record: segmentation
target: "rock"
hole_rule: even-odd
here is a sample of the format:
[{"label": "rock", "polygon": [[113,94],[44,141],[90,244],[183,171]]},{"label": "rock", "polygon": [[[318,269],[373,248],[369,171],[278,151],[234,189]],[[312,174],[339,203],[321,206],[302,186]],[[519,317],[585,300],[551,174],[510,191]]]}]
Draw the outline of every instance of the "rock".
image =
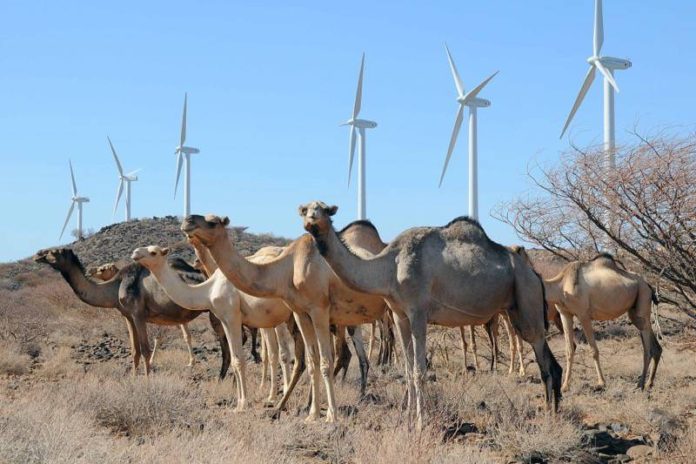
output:
[{"label": "rock", "polygon": [[617,463],[615,464],[625,463],[631,461],[632,458],[626,454],[617,454],[613,459],[608,462],[613,463]]},{"label": "rock", "polygon": [[653,454],[654,450],[652,447],[645,445],[635,445],[628,449],[626,453],[631,459],[635,460],[646,457]]}]

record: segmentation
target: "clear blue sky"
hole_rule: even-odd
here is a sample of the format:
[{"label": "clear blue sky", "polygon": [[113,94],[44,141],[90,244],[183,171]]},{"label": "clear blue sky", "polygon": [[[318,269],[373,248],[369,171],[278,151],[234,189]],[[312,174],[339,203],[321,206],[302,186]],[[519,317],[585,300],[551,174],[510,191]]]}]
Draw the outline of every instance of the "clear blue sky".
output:
[{"label": "clear blue sky", "polygon": [[[0,141],[2,212],[0,262],[27,256],[42,247],[55,245],[71,198],[67,159],[72,158],[80,192],[92,198],[85,208],[85,226],[94,230],[124,217],[121,208],[114,219],[112,212],[118,181],[106,138],[110,134],[127,170],[143,169],[134,188],[133,213],[137,218],[182,213],[182,198],[172,199],[183,92],[189,92],[189,143],[202,151],[193,159],[193,211],[229,215],[233,224],[249,226],[251,230],[293,237],[303,233],[296,206],[317,198],[340,206],[335,223],[342,226],[356,216],[356,185],[346,188],[348,129],[337,125],[349,117],[352,108],[361,52],[367,52],[362,116],[380,123],[368,136],[368,214],[388,240],[412,225],[440,225],[467,211],[467,133],[463,130],[442,189],[436,187],[456,112],[455,91],[443,46],[447,41],[468,89],[495,70],[501,71],[482,94],[494,104],[479,113],[480,207],[482,222],[493,238],[504,243],[519,242],[511,230],[488,215],[495,204],[527,192],[526,167],[530,161],[552,162],[570,141],[558,136],[584,76],[592,44],[593,0],[542,1],[362,2],[60,2],[3,0],[0,4]],[[684,1],[656,2],[605,0],[605,54],[632,59],[634,68],[616,75],[621,91],[617,99],[617,142],[629,141],[628,129],[669,127],[683,133],[694,129],[696,57],[696,3]],[[601,84],[598,78],[570,129],[570,137],[580,145],[601,142]]]}]

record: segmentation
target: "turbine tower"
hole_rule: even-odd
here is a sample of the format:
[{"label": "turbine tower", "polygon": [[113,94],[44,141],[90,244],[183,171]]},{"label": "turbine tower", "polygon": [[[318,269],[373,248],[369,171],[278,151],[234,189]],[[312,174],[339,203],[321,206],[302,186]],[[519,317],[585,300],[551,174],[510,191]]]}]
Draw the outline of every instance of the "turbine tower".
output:
[{"label": "turbine tower", "polygon": [[604,39],[602,4],[602,0],[595,0],[594,32],[593,45],[593,55],[587,59],[589,69],[581,88],[563,128],[561,138],[564,134],[593,82],[597,69],[604,76],[604,150],[606,154],[607,167],[613,169],[615,165],[615,136],[614,91],[620,91],[613,76],[614,70],[624,70],[630,68],[633,64],[628,60],[600,55]]},{"label": "turbine tower", "polygon": [[71,199],[71,204],[59,238],[60,241],[76,204],[78,209],[77,224],[77,236],[78,240],[82,238],[82,222],[83,204],[90,201],[88,197],[79,196],[77,188],[72,165],[69,159],[70,172],[72,184],[72,191],[73,195]]},{"label": "turbine tower", "polygon": [[125,185],[126,189],[125,210],[125,220],[130,222],[131,216],[131,182],[137,181],[138,177],[135,175],[139,170],[134,171],[124,175],[123,169],[114,147],[109,137],[107,137],[117,168],[120,181],[118,187],[116,200],[114,208],[114,214],[115,214]]},{"label": "turbine tower", "polygon": [[352,116],[343,126],[351,126],[350,130],[349,149],[349,164],[348,183],[350,186],[351,175],[356,143],[356,138],[359,139],[358,152],[358,219],[366,219],[366,146],[365,129],[372,129],[378,127],[376,122],[357,118],[361,109],[362,90],[365,56],[363,52],[360,70],[356,95]]},{"label": "turbine tower", "polygon": [[174,196],[176,197],[177,189],[183,163],[185,166],[184,193],[184,217],[188,216],[190,213],[190,178],[191,160],[190,155],[199,153],[199,149],[191,147],[185,146],[186,134],[187,100],[187,94],[185,94],[180,139],[180,144],[176,148],[175,153],[177,156],[177,171]]},{"label": "turbine tower", "polygon": [[469,111],[469,206],[468,213],[471,218],[478,219],[478,192],[477,159],[478,144],[477,143],[477,109],[491,106],[490,101],[476,96],[498,72],[497,71],[491,75],[466,94],[448,47],[445,45],[447,55],[451,71],[457,90],[457,99],[459,106],[455,122],[446,157],[440,179],[439,186],[441,186],[463,121],[464,108],[467,107]]}]

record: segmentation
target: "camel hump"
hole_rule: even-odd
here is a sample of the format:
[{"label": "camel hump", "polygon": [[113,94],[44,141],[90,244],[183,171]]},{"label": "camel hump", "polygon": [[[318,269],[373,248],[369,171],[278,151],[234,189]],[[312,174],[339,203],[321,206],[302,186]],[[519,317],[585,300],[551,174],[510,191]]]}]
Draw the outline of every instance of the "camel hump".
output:
[{"label": "camel hump", "polygon": [[588,263],[594,263],[598,265],[604,266],[616,270],[620,270],[618,269],[626,270],[626,268],[622,262],[617,259],[612,255],[608,253],[601,253],[589,260]]},{"label": "camel hump", "polygon": [[579,287],[580,272],[582,271],[583,263],[579,261],[575,261],[570,263],[564,268],[563,273],[564,274],[563,281],[563,291],[565,295],[569,295],[573,296],[577,294]]}]

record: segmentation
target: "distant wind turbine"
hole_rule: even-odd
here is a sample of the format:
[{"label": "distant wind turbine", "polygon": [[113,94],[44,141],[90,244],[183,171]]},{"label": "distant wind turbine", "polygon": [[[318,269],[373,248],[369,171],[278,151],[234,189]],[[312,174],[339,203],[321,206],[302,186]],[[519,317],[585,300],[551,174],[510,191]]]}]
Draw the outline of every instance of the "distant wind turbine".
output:
[{"label": "distant wind turbine", "polygon": [[363,78],[365,59],[365,55],[363,52],[360,70],[356,95],[352,116],[348,121],[342,124],[344,126],[351,126],[350,130],[349,149],[349,163],[348,184],[350,184],[354,154],[355,153],[356,139],[359,138],[358,159],[358,219],[366,219],[366,148],[365,129],[372,129],[378,127],[376,122],[358,118],[361,107]]},{"label": "distant wind turbine", "polygon": [[587,59],[590,67],[561,133],[561,139],[593,82],[597,69],[604,76],[604,148],[606,155],[607,166],[612,169],[615,164],[615,140],[614,89],[617,93],[619,89],[613,75],[614,70],[624,70],[630,68],[633,64],[628,60],[600,55],[604,39],[602,4],[602,0],[595,0],[593,55]]},{"label": "distant wind turbine", "polygon": [[441,186],[463,121],[464,108],[468,106],[469,112],[469,209],[468,213],[471,218],[478,219],[478,187],[477,164],[477,108],[490,107],[491,101],[477,97],[478,94],[498,72],[497,71],[491,75],[466,94],[448,47],[445,45],[447,55],[451,71],[457,90],[457,99],[459,106],[455,122],[446,157],[440,179],[439,186]]},{"label": "distant wind turbine", "polygon": [[72,184],[72,193],[71,204],[59,238],[61,239],[76,204],[78,208],[77,225],[77,238],[80,239],[83,237],[82,232],[83,204],[90,201],[88,197],[79,196],[78,193],[73,168],[70,160],[69,159],[70,172]]},{"label": "distant wind turbine", "polygon": [[124,185],[126,186],[126,197],[125,201],[126,205],[125,210],[125,220],[128,221],[131,219],[131,182],[137,181],[138,178],[135,174],[140,171],[139,169],[124,175],[123,169],[114,147],[109,137],[107,137],[117,168],[119,177],[119,183],[116,200],[114,208],[114,214],[115,214],[122,194]]},{"label": "distant wind turbine", "polygon": [[185,146],[186,136],[187,101],[187,94],[185,94],[180,139],[180,144],[176,148],[175,153],[177,156],[177,170],[175,186],[175,198],[182,167],[182,164],[185,164],[184,195],[184,216],[188,216],[190,213],[190,170],[191,168],[190,155],[199,153],[199,149],[191,147]]}]

